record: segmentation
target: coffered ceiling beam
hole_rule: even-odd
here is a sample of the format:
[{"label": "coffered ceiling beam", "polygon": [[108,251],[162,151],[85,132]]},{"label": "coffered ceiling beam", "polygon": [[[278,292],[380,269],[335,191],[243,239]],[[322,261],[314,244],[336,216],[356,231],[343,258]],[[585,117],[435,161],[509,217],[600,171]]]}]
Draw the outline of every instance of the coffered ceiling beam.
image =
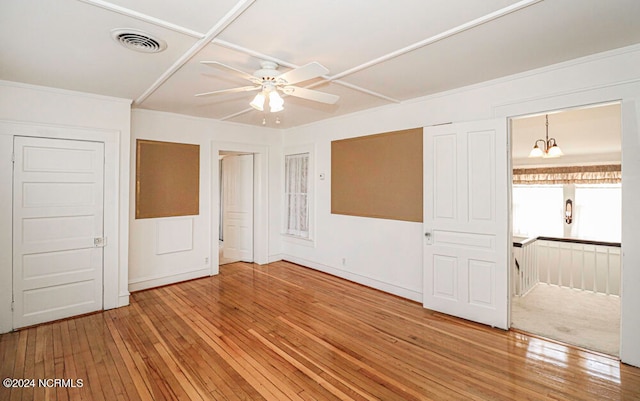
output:
[{"label": "coffered ceiling beam", "polygon": [[544,0],[523,0],[518,2],[455,27],[410,45],[369,61],[330,77],[332,81],[355,73],[400,56],[462,32],[473,28],[514,12],[540,2]]},{"label": "coffered ceiling beam", "polygon": [[186,52],[166,71],[139,97],[133,103],[134,106],[139,105],[143,102],[163,84],[169,78],[191,59],[191,58],[205,47],[230,24],[236,19],[257,0],[241,0],[200,39]]}]

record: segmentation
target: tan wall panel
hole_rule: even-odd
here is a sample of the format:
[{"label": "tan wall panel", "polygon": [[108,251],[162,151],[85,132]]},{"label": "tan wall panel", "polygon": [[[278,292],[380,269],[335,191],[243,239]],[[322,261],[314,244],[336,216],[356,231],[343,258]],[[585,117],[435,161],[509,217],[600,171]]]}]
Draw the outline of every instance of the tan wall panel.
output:
[{"label": "tan wall panel", "polygon": [[331,154],[331,211],[335,214],[339,214],[419,222],[423,222],[423,164],[422,127],[408,130],[390,132],[368,136],[332,141]]},{"label": "tan wall panel", "polygon": [[136,219],[176,216],[199,215],[199,145],[143,140],[138,139],[136,153]]}]

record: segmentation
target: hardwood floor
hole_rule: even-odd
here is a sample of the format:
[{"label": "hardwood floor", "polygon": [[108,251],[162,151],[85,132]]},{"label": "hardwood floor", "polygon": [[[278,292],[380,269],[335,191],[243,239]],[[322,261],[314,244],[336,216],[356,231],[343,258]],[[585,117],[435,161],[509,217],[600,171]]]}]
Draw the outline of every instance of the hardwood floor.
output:
[{"label": "hardwood floor", "polygon": [[[607,357],[520,334],[493,329],[422,309],[421,305],[286,262],[279,262],[263,266],[241,263],[222,266],[220,275],[132,294],[131,306],[13,332],[0,337],[0,378],[35,379],[35,389],[0,388],[0,400],[346,400],[521,400],[566,399],[573,400],[640,399],[640,370]],[[68,380],[55,387],[38,386],[41,378]],[[69,388],[62,385],[78,384],[82,387]]]}]

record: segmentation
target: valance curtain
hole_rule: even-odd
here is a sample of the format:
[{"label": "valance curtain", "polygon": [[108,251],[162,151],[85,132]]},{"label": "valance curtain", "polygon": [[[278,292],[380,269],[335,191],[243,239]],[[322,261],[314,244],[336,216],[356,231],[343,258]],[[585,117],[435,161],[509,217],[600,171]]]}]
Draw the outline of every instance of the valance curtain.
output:
[{"label": "valance curtain", "polygon": [[513,184],[533,185],[550,184],[615,184],[621,182],[621,164],[613,165],[599,165],[560,167],[528,168],[517,168],[513,170]]}]

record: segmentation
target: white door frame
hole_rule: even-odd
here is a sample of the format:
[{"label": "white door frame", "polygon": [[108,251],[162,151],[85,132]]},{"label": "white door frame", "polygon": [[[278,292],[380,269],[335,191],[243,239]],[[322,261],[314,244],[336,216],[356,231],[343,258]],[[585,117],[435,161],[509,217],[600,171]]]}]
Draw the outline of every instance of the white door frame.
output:
[{"label": "white door frame", "polygon": [[[640,176],[637,172],[640,168],[640,148],[637,139],[640,134],[640,81],[635,81],[609,85],[564,93],[558,93],[552,96],[544,96],[493,107],[494,117],[509,119],[518,116],[545,112],[551,110],[568,109],[617,101],[621,102],[622,116],[622,177],[624,185],[622,200],[622,244],[621,295],[621,314],[620,357],[621,361],[636,366],[640,366],[640,348],[637,344],[637,337],[640,333],[640,320],[637,316],[637,306],[640,302],[640,288],[636,287],[640,279],[640,269],[635,268],[640,264],[640,251],[635,228],[640,224],[640,213],[636,209],[637,200],[632,196],[640,192]],[[508,169],[512,169],[510,149],[508,151]],[[507,135],[510,142],[511,132],[510,126]],[[512,321],[509,315],[509,326]]]},{"label": "white door frame", "polygon": [[[0,268],[0,277],[12,277],[12,195],[13,170],[11,163],[11,155],[13,151],[13,136],[22,136],[102,142],[104,146],[105,163],[104,170],[104,235],[107,239],[107,244],[104,249],[103,276],[103,309],[111,309],[128,304],[129,291],[120,292],[120,282],[128,277],[127,266],[120,266],[119,261],[120,224],[119,217],[120,179],[119,175],[120,143],[120,131],[94,128],[82,128],[49,124],[26,123],[9,121],[0,121],[0,182],[0,242]],[[11,310],[12,280],[0,280],[0,323],[0,334],[13,330],[13,315]]]},{"label": "white door frame", "polygon": [[211,264],[211,275],[219,274],[219,244],[217,231],[220,224],[219,218],[220,202],[220,176],[218,156],[221,151],[225,151],[245,153],[250,153],[254,155],[254,198],[253,202],[254,214],[254,225],[253,229],[254,239],[254,262],[258,264],[269,264],[268,252],[269,214],[268,190],[269,160],[268,148],[265,146],[231,142],[221,142],[211,141],[211,160],[216,161],[211,163],[211,185],[212,191],[211,200],[211,224],[212,252],[210,256]]},{"label": "white door frame", "polygon": [[[512,145],[513,141],[512,122],[515,117],[520,117],[520,115],[507,117],[508,127],[507,137],[508,157],[507,163],[508,175],[508,203],[509,207],[508,220],[509,224],[508,229],[508,235],[510,254],[510,261],[513,261],[513,212],[512,208],[513,182],[513,164]],[[512,328],[511,311],[511,302],[513,298],[513,294],[514,282],[519,279],[514,276],[514,271],[511,265],[510,267],[509,272],[509,302],[508,327]],[[549,110],[545,110],[539,113],[535,112],[530,114],[550,113],[548,114],[559,112],[574,110],[582,108],[584,106],[574,106],[569,108]],[[601,105],[611,104],[611,102],[602,102]],[[599,104],[590,104],[587,106],[596,106]],[[621,115],[619,119],[623,119]],[[622,295],[620,295],[621,301],[622,299]],[[622,283],[622,276],[621,278],[621,285]]]}]

